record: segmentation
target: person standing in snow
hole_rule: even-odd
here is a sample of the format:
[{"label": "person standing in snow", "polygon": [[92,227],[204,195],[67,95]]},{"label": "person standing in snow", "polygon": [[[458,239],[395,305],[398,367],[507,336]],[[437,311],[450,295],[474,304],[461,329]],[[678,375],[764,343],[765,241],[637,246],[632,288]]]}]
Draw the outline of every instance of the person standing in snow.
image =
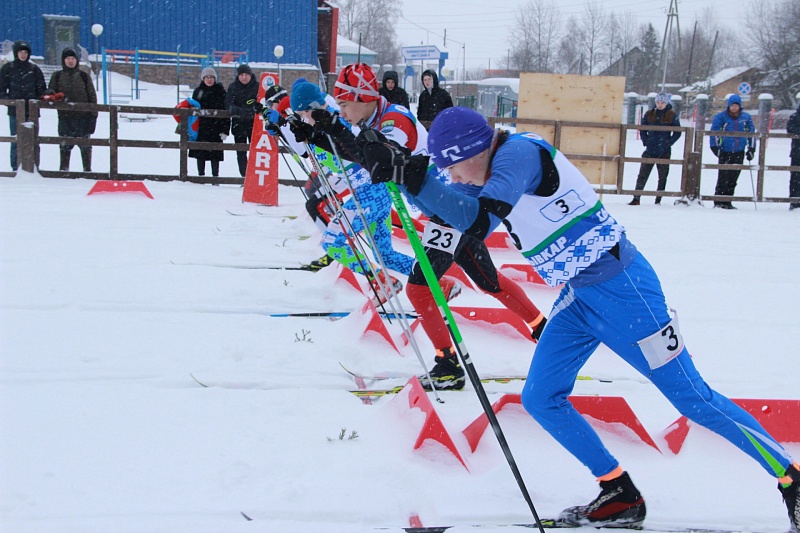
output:
[{"label": "person standing in snow", "polygon": [[[800,134],[800,104],[797,111],[790,116],[787,125],[787,133],[794,134]],[[791,143],[790,162],[790,166],[800,166],[800,138],[794,138]],[[792,171],[790,174],[790,197],[800,197],[800,171]],[[792,210],[800,208],[800,203],[790,203],[790,210]]]},{"label": "person standing in snow", "polygon": [[433,70],[427,69],[422,74],[423,91],[420,94],[418,102],[417,115],[418,119],[427,131],[436,116],[443,110],[454,106],[450,94],[444,89],[439,86],[439,82],[437,74]]},{"label": "person standing in snow", "polygon": [[[663,131],[641,130],[641,139],[645,149],[642,158],[670,159],[672,146],[681,136],[681,131]],[[661,92],[656,96],[654,109],[650,109],[642,118],[641,124],[655,126],[680,126],[679,118],[672,108],[670,97],[667,93]],[[643,190],[654,166],[654,163],[642,163],[640,169],[635,187],[636,190]],[[664,191],[666,187],[669,164],[656,164],[658,175],[657,191]],[[640,205],[640,196],[634,196],[632,200],[628,205]],[[657,196],[654,204],[661,204],[661,196]]]},{"label": "person standing in snow", "polygon": [[[71,48],[65,48],[62,52],[62,70],[54,72],[51,77],[47,91],[62,96],[58,99],[67,102],[97,104],[97,96],[90,76],[79,68],[77,52]],[[97,112],[86,112],[63,110],[58,110],[58,132],[61,137],[89,138],[94,133],[98,116]],[[60,170],[69,171],[71,152],[75,145],[63,143],[60,147]],[[79,148],[84,172],[91,172],[92,158],[92,146],[82,144]]]},{"label": "person standing in snow", "polygon": [[[202,69],[200,85],[193,92],[192,99],[200,103],[202,109],[211,109],[226,110],[226,91],[222,84],[218,82],[216,71],[210,67]],[[199,121],[199,126],[197,138],[197,142],[204,142],[223,143],[227,138],[230,128],[230,118],[219,118],[200,116]],[[212,176],[218,177],[220,161],[224,160],[224,152],[220,150],[210,150],[190,149],[188,156],[197,159],[198,176],[205,176],[205,162],[210,160]]]},{"label": "person standing in snow", "polygon": [[[255,114],[255,105],[259,88],[258,83],[253,74],[252,70],[248,64],[242,63],[237,68],[237,77],[228,87],[225,100],[227,109],[232,116],[231,121],[231,130],[235,143],[251,143]],[[236,153],[240,175],[245,178],[248,160],[247,152],[241,151]]]},{"label": "person standing in snow", "polygon": [[381,88],[379,92],[389,102],[410,109],[408,93],[403,88],[399,86],[397,71],[388,70],[384,72]]},{"label": "person standing in snow", "polygon": [[[746,157],[748,161],[752,161],[755,151],[755,139],[751,137],[734,137],[730,136],[720,137],[710,135],[710,146],[713,153],[719,160],[719,164],[741,165]],[[711,127],[711,131],[740,132],[755,132],[756,130],[750,114],[742,110],[742,101],[739,95],[734,94],[729,97],[726,110],[715,115]],[[720,169],[714,195],[732,196],[734,192],[741,171]],[[737,209],[728,201],[714,201],[714,207],[725,209]]]},{"label": "person standing in snow", "polygon": [[602,342],[653,383],[684,416],[716,432],[750,456],[776,479],[795,531],[800,525],[800,466],[750,414],[705,384],[684,344],[676,314],[667,305],[657,273],[627,237],[625,228],[607,211],[582,173],[556,149],[536,134],[493,131],[483,117],[471,109],[456,107],[443,111],[432,123],[428,140],[430,157],[439,169],[448,169],[453,180],[480,189],[474,197],[444,185],[426,172],[427,156],[406,156],[402,150],[386,140],[370,142],[364,135],[360,140],[362,162],[376,182],[395,181],[410,199],[434,212],[452,226],[476,238],[485,239],[502,221],[510,224],[519,249],[550,286],[563,285],[538,343],[521,396],[525,409],[556,440],[591,471],[600,484],[601,494],[589,504],[567,508],[558,519],[565,526],[640,528],[646,516],[645,501],[628,474],[569,400],[580,369]]},{"label": "person standing in snow", "polygon": [[[30,61],[31,50],[30,46],[26,41],[18,40],[12,46],[14,60],[0,67],[0,99],[25,99],[25,120],[29,120],[29,110],[27,100],[34,99],[38,100],[43,96],[47,88],[43,73],[39,67]],[[10,136],[15,137],[17,133],[17,119],[15,106],[8,106]],[[18,167],[17,152],[17,143],[12,141],[10,151],[10,162],[12,170],[16,171]],[[37,144],[35,151],[35,163],[38,168],[39,162],[39,149]]]},{"label": "person standing in snow", "polygon": [[[468,234],[458,235],[441,219],[433,218],[426,225],[426,230],[452,235],[451,246],[444,250],[431,245],[425,247],[425,252],[442,287],[446,300],[458,294],[445,273],[454,263],[458,264],[480,289],[489,294],[525,321],[532,330],[531,337],[536,342],[547,323],[544,315],[531,301],[519,285],[498,272],[483,241]],[[427,133],[419,124],[408,109],[390,104],[379,94],[375,74],[367,64],[354,64],[346,67],[341,71],[335,86],[334,96],[341,108],[341,116],[349,124],[365,123],[369,127],[377,130],[410,153],[425,154]],[[420,317],[420,322],[435,348],[434,365],[429,373],[432,383],[424,376],[418,377],[425,388],[441,390],[462,389],[465,384],[465,373],[457,358],[448,330],[439,312],[420,265],[416,262],[408,279],[406,294]],[[360,127],[344,128],[322,126],[323,130],[343,145],[349,159],[361,160],[352,134],[360,133]],[[447,175],[429,167],[427,161],[417,170],[423,173],[430,171],[438,180],[447,181]],[[425,214],[436,214],[434,210],[418,204]],[[330,118],[321,113],[319,123],[330,123]],[[461,186],[453,185],[459,191]]]}]

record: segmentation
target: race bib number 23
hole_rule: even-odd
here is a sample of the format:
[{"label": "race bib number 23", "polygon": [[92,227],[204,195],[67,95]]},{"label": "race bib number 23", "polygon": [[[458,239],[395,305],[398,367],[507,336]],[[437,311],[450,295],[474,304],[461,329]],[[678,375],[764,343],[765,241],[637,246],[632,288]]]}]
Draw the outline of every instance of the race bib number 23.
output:
[{"label": "race bib number 23", "polygon": [[439,225],[429,221],[425,227],[422,239],[422,244],[427,247],[437,249],[443,251],[452,255],[454,252],[461,237],[461,233],[453,228]]}]

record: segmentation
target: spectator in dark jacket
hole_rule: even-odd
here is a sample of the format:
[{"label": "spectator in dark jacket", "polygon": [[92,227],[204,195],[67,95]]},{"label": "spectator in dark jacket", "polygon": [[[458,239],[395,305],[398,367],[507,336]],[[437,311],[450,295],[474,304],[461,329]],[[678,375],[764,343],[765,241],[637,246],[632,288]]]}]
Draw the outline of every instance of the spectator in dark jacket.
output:
[{"label": "spectator in dark jacket", "polygon": [[[641,139],[645,149],[641,158],[671,159],[671,147],[681,136],[681,131],[663,131],[641,130]],[[670,101],[670,96],[663,92],[657,95],[655,99],[656,107],[648,111],[642,118],[641,125],[660,126],[680,126],[679,118],[672,108]],[[654,166],[654,163],[642,163],[635,186],[635,190],[643,190]],[[669,164],[656,164],[658,175],[657,191],[665,191],[669,169]],[[640,205],[640,197],[635,195],[629,205]],[[654,204],[661,204],[661,196],[657,196]]]},{"label": "spectator in dark jacket", "polygon": [[[192,98],[201,104],[201,109],[214,109],[225,110],[226,91],[222,84],[218,82],[216,72],[213,68],[208,67],[203,69],[199,86],[194,90]],[[227,138],[230,128],[230,118],[216,118],[200,116],[199,121],[199,126],[197,142],[210,142],[223,143]],[[224,158],[224,152],[220,150],[208,150],[190,149],[188,156],[197,159],[198,176],[205,176],[205,162],[210,160],[212,176],[219,177],[219,164]]]},{"label": "spectator in dark jacket", "polygon": [[[46,91],[46,85],[43,74],[40,68],[30,61],[31,49],[27,42],[20,40],[14,43],[12,48],[14,60],[0,67],[0,99],[40,99]],[[8,106],[8,110],[10,129],[10,136],[16,136],[17,128],[16,110],[14,106]],[[18,168],[16,143],[11,143],[10,157],[11,167],[15,172]],[[27,101],[25,107],[25,120],[29,119],[29,111]],[[39,152],[37,147],[35,158],[37,167],[39,162]]]},{"label": "spectator in dark jacket", "polygon": [[[90,76],[85,72],[80,70],[76,51],[71,48],[65,48],[62,53],[62,70],[54,72],[51,77],[48,88],[48,92],[64,95],[57,99],[65,102],[97,104],[97,95]],[[89,138],[95,130],[98,112],[86,112],[63,110],[58,110],[58,132],[61,137]],[[71,152],[74,146],[65,142],[60,147],[60,170],[69,171]],[[91,172],[92,147],[80,145],[80,150],[84,172]]]},{"label": "spectator in dark jacket", "polygon": [[399,86],[398,75],[396,71],[388,70],[383,75],[382,87],[379,89],[379,93],[386,98],[388,102],[402,106],[408,109],[409,107],[409,98],[407,92]]},{"label": "spectator in dark jacket", "polygon": [[[712,134],[710,138],[710,147],[719,160],[719,164],[742,165],[745,157],[751,162],[755,152],[755,141],[753,137],[735,137],[729,136],[717,137]],[[729,97],[726,110],[717,114],[712,121],[711,132],[717,131],[734,132],[756,132],[755,127],[750,115],[742,110],[742,101],[740,96],[734,94]],[[740,172],[740,170],[724,170],[720,169],[714,195],[733,196]],[[715,201],[713,206],[725,209],[735,209],[731,202]]]},{"label": "spectator in dark jacket", "polygon": [[[797,111],[790,116],[787,125],[787,133],[794,134],[800,134],[800,104]],[[800,166],[800,138],[794,138],[791,143],[790,162],[790,166]],[[792,171],[790,174],[790,197],[800,197],[800,171]],[[790,210],[792,210],[800,208],[800,203],[790,203]]]},{"label": "spectator in dark jacket", "polygon": [[[226,97],[226,107],[232,116],[231,129],[235,143],[251,143],[255,112],[255,105],[259,87],[251,69],[248,64],[244,63],[237,67],[237,79],[228,86]],[[240,175],[244,178],[247,168],[247,152],[237,152],[237,159]]]},{"label": "spectator in dark jacket", "polygon": [[434,118],[443,110],[453,106],[452,100],[448,92],[444,89],[439,87],[438,77],[433,70],[427,69],[422,74],[422,81],[424,88],[419,97],[417,113],[418,121],[428,130]]}]

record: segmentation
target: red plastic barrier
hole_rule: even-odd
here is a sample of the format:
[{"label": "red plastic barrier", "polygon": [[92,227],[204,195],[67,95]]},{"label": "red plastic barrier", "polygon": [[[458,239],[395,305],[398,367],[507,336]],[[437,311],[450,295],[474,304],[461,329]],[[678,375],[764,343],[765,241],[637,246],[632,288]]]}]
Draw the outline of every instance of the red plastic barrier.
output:
[{"label": "red plastic barrier", "polygon": [[143,182],[137,181],[120,181],[98,180],[86,196],[99,193],[141,193],[153,200],[154,198]]},{"label": "red plastic barrier", "polygon": [[469,469],[457,449],[452,439],[443,424],[439,416],[418,379],[416,377],[412,377],[404,388],[409,390],[408,399],[410,409],[419,408],[427,415],[421,431],[414,445],[414,449],[419,449],[425,440],[432,439],[441,444],[451,452],[469,472]]},{"label": "red plastic barrier", "polygon": [[505,264],[501,266],[499,270],[510,279],[517,281],[521,279],[527,282],[547,286],[545,282],[530,264]]},{"label": "red plastic barrier", "polygon": [[524,337],[532,341],[530,328],[524,321],[524,320],[507,308],[485,308],[463,307],[450,307],[452,312],[472,321],[481,321],[496,325],[501,324],[507,324],[513,327]]},{"label": "red plastic barrier", "polygon": [[361,309],[360,312],[362,316],[369,316],[369,320],[362,336],[371,331],[375,332],[382,336],[392,347],[399,355],[400,353],[385,324],[378,313],[375,306],[371,300],[368,300]]},{"label": "red plastic barrier", "polygon": [[[788,422],[800,420],[800,400],[774,399],[730,399],[741,407],[755,418],[773,438],[782,443],[791,443],[800,442],[800,426]],[[671,451],[676,454],[680,451],[688,435],[689,429],[695,424],[682,415],[665,430],[664,437]]]},{"label": "red plastic barrier", "polygon": [[[608,396],[570,396],[569,399],[577,411],[583,415],[608,423],[621,423],[633,430],[636,435],[644,442],[659,451],[661,451],[636,416],[624,398]],[[488,425],[488,419],[484,413],[462,431],[466,438],[473,453]],[[507,394],[491,406],[496,414],[508,404],[521,404],[521,398],[520,394]]]}]

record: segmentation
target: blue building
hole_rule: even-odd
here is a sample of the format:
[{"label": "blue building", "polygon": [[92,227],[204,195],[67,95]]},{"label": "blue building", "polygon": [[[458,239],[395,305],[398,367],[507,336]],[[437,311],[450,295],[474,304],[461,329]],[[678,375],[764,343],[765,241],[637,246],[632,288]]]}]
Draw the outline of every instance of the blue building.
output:
[{"label": "blue building", "polygon": [[[227,0],[223,2],[210,0],[4,0],[0,22],[0,40],[25,40],[31,43],[34,55],[45,55],[45,16],[51,19],[79,17],[78,34],[72,40],[93,53],[98,53],[91,30],[92,24],[101,24],[104,30],[98,40],[100,48],[116,50],[141,49],[198,54],[208,54],[214,51],[246,52],[250,62],[267,62],[275,60],[274,47],[279,44],[284,47],[283,63],[317,65],[318,35],[318,2],[313,0]],[[61,31],[63,37],[69,32]]]}]

